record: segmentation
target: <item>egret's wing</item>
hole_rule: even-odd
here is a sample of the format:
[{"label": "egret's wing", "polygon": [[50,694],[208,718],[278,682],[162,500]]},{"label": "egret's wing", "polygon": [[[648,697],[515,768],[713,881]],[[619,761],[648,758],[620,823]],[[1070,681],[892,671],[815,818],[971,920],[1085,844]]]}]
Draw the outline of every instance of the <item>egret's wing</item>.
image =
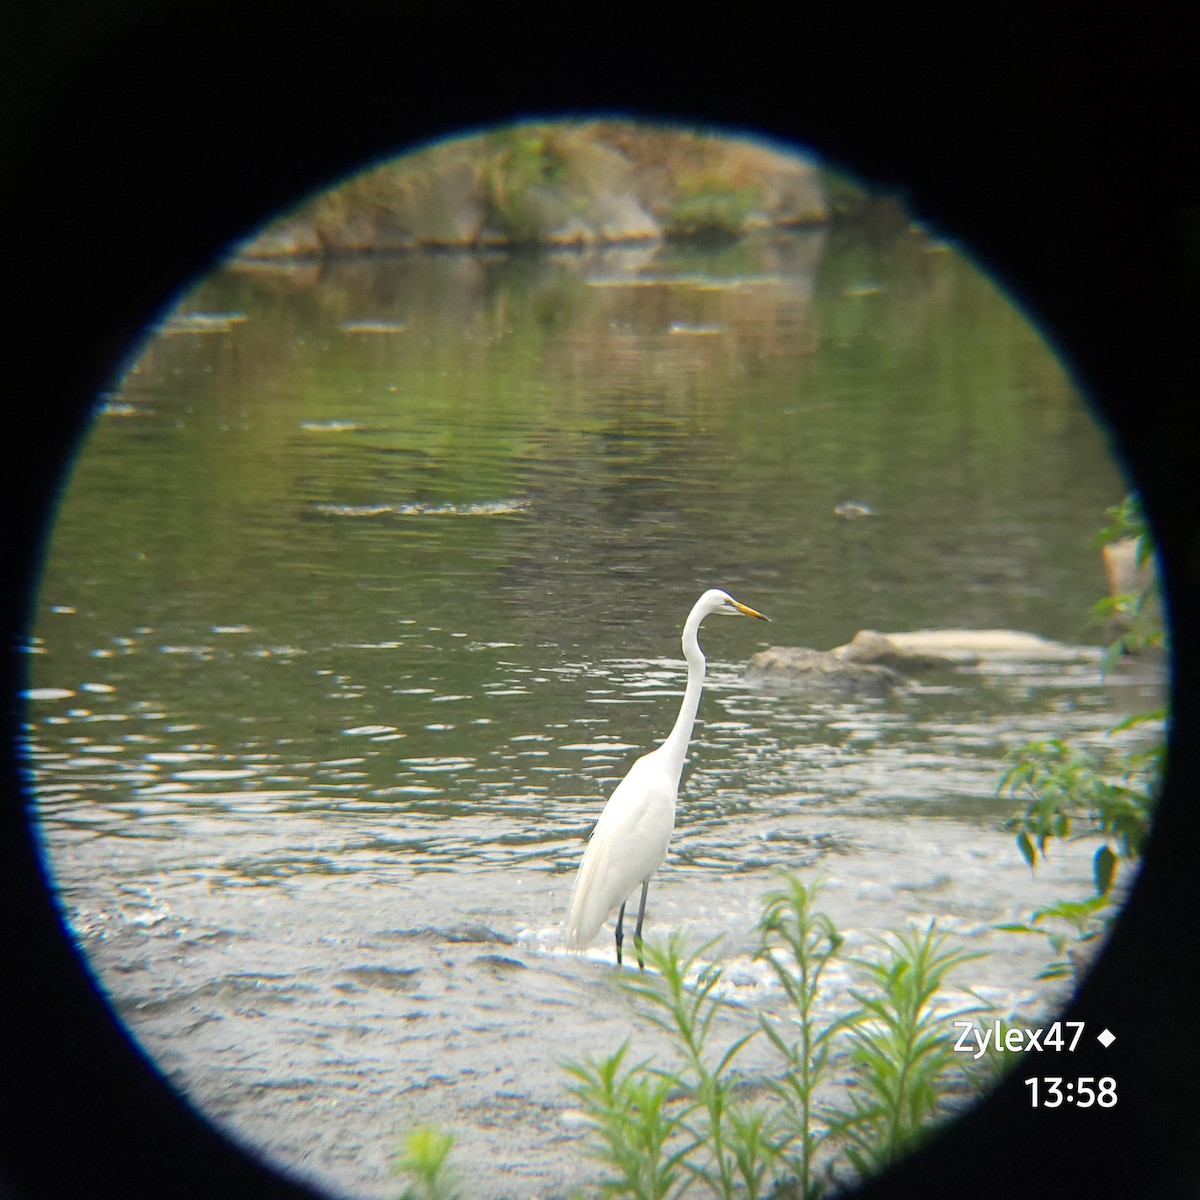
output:
[{"label": "egret's wing", "polygon": [[589,944],[607,917],[639,884],[650,877],[664,859],[674,825],[675,784],[652,753],[638,759],[607,802],[588,843],[574,887],[567,930],[568,943],[576,949]]}]

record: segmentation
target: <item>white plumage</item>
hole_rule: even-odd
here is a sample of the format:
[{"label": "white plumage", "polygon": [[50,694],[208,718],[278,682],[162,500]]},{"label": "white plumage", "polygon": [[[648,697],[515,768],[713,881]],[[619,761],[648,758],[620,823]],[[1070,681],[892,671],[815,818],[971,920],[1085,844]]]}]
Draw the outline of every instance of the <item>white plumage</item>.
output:
[{"label": "white plumage", "polygon": [[714,612],[768,619],[716,588],[705,592],[693,607],[683,627],[682,646],[688,666],[688,680],[680,711],[670,734],[658,748],[638,758],[608,800],[589,840],[573,889],[567,928],[567,944],[575,950],[589,945],[610,913],[620,907],[615,933],[617,960],[620,965],[625,903],[639,883],[642,887],[635,937],[639,966],[643,965],[641,937],[649,879],[664,859],[674,827],[675,803],[686,753],[703,687],[706,662],[698,644],[699,623]]}]

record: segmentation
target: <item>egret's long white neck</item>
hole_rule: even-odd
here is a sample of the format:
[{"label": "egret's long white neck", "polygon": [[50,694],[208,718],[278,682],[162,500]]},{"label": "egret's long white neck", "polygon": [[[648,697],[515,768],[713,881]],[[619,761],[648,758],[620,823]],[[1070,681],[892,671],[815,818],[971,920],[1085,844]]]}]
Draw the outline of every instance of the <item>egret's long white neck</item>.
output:
[{"label": "egret's long white neck", "polygon": [[675,724],[660,749],[672,770],[677,784],[680,777],[704,684],[705,672],[705,659],[698,642],[698,630],[704,614],[697,603],[686,621],[682,637],[682,648],[688,667],[687,686]]}]

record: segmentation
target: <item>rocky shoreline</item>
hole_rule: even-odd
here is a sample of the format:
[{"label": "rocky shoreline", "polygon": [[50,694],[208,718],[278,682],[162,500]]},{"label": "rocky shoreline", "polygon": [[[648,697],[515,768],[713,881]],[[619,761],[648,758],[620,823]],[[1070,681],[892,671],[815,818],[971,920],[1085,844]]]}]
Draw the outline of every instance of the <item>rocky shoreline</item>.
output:
[{"label": "rocky shoreline", "polygon": [[491,250],[527,246],[573,249],[679,239],[723,242],[750,232],[824,224],[830,217],[825,175],[817,163],[792,151],[766,144],[677,128],[616,121],[558,122],[519,125],[439,143],[366,171],[321,194],[255,234],[234,250],[234,261],[251,263],[425,250]]}]

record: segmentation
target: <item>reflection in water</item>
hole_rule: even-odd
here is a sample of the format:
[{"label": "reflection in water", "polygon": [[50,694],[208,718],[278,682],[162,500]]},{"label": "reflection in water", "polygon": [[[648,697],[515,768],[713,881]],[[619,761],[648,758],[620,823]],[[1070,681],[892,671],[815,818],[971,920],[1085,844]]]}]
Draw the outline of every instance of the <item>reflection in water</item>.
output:
[{"label": "reflection in water", "polygon": [[[970,981],[1007,1008],[1033,1009],[1040,948],[991,929],[1039,904],[1089,890],[1089,846],[1065,847],[1032,879],[998,824],[1008,809],[994,794],[1006,749],[1037,736],[1100,739],[1116,713],[1147,707],[1154,674],[1102,677],[1085,614],[1105,583],[1090,539],[1124,486],[1064,374],[1020,317],[959,259],[912,232],[881,246],[817,234],[703,256],[404,258],[332,266],[319,280],[223,272],[187,296],[108,398],[62,502],[31,640],[30,751],[48,856],[73,928],[120,1012],[165,1071],[212,1117],[280,1162],[359,1195],[393,1195],[387,1157],[402,1129],[432,1121],[456,1132],[473,1195],[562,1194],[591,1176],[569,1117],[559,1057],[614,1049],[630,1032],[627,1000],[603,983],[604,940],[582,959],[560,953],[570,878],[605,794],[671,722],[684,682],[678,626],[701,589],[724,585],[772,614],[775,641],[828,649],[863,628],[1010,627],[1084,646],[1072,660],[995,663],[933,676],[885,700],[837,701],[753,690],[740,673],[763,631],[737,626],[704,631],[710,673],[680,797],[676,836],[647,913],[650,936],[683,925],[694,939],[724,934],[738,1021],[781,1000],[751,956],[760,901],[779,867],[825,875],[824,903],[853,936],[930,916],[991,954]],[[870,506],[870,520],[838,519],[847,502]]]}]

